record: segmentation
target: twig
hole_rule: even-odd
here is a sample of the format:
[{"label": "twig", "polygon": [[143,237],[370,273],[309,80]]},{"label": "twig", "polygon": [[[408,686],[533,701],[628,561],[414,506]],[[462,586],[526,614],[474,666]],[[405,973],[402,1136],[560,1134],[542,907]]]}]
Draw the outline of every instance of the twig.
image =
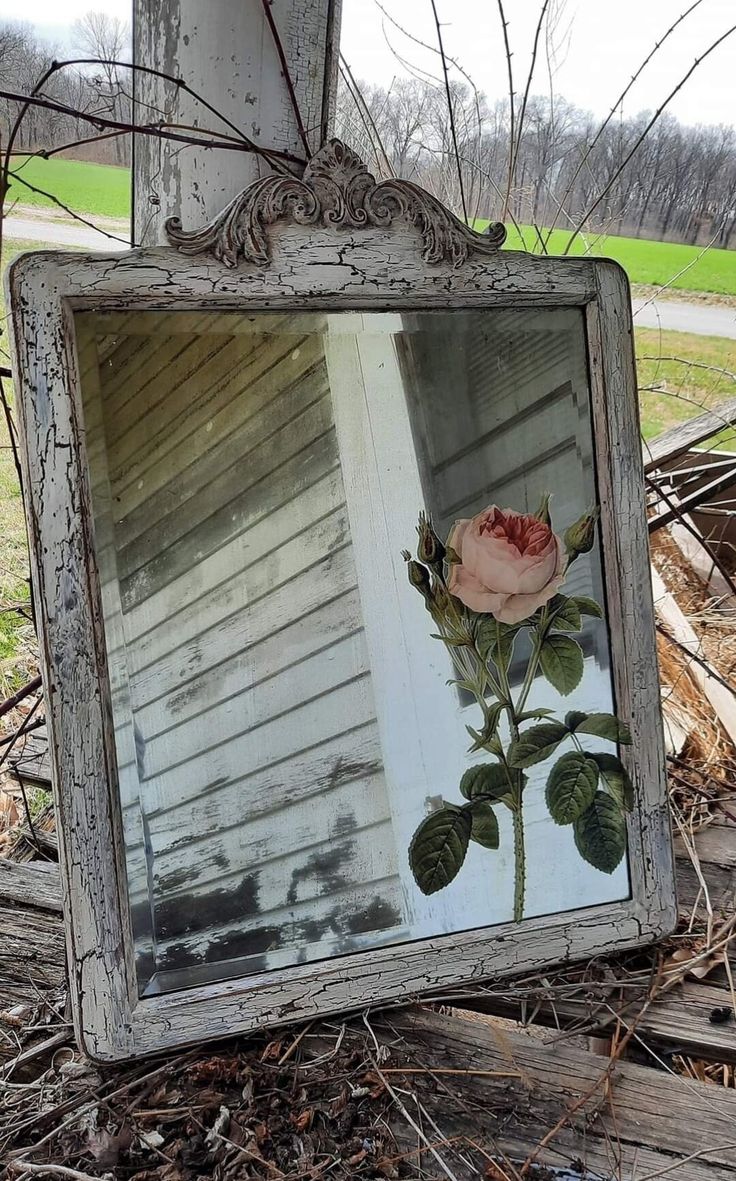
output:
[{"label": "twig", "polygon": [[[650,476],[645,475],[645,483],[668,507],[670,522],[673,518],[688,531],[700,544],[708,557],[724,579],[732,594],[736,597],[736,584],[728,568],[716,552],[708,546],[702,534],[688,521],[686,511]],[[649,524],[649,532],[653,533],[669,521],[661,521],[655,516]],[[736,483],[736,471],[733,479]]]},{"label": "twig", "polygon": [[[100,1175],[94,1176],[66,1166],[51,1164],[36,1164],[26,1161],[11,1161],[7,1162],[7,1166],[13,1173],[36,1175],[46,1175],[67,1178],[73,1181],[100,1181]],[[112,1174],[107,1173],[102,1176],[112,1179]]]},{"label": "twig", "polygon": [[440,23],[435,0],[430,0],[436,28],[447,101],[451,136],[456,165],[464,221],[468,225],[468,213],[457,136],[453,100],[450,86],[448,69]]},{"label": "twig", "polygon": [[99,227],[68,206],[53,194],[42,189],[25,180],[17,171],[11,171],[7,174],[29,190],[46,198],[73,218],[111,240],[130,245],[130,239],[121,237]]},{"label": "twig", "polygon": [[[17,437],[11,409],[4,388],[3,381],[6,377],[12,379],[12,374],[10,370],[3,367],[0,371],[0,398],[6,423],[12,455],[20,492],[23,500],[23,477]],[[0,236],[2,222],[0,209]]]},{"label": "twig", "polygon": [[271,7],[272,0],[262,0],[262,5],[266,21],[269,27],[280,62],[281,72],[287,88],[299,135],[308,160],[312,153],[305,128],[293,81],[281,38],[275,23]]},{"label": "twig", "polygon": [[674,355],[662,355],[658,356],[644,355],[638,355],[638,361],[651,361],[659,363],[674,362],[688,366],[714,372],[727,377],[736,382],[736,373],[718,366],[692,360],[688,358],[684,358]]},{"label": "twig", "polygon": [[655,626],[658,633],[671,643],[688,658],[703,668],[709,677],[717,682],[736,698],[736,692],[732,684],[725,680],[713,667],[711,663],[679,641],[658,621]]},{"label": "twig", "polygon": [[374,120],[361,91],[344,56],[340,54],[340,69],[357,110],[370,139],[375,135],[374,151],[377,145],[384,160],[388,177],[393,177],[395,172],[391,164]]},{"label": "twig", "polygon": [[568,254],[572,245],[593,213],[601,203],[662,114],[672,100],[703,61],[721,44],[736,31],[736,23],[714,41],[695,61],[652,116],[628,153],[598,194],[580,218],[577,226],[566,244],[564,254]]},{"label": "twig", "polygon": [[20,702],[40,688],[42,683],[40,674],[26,684],[13,695],[0,704],[0,718],[8,713],[17,706]]},{"label": "twig", "polygon": [[509,138],[509,158],[506,195],[502,209],[501,220],[505,220],[509,209],[513,177],[513,147],[515,140],[515,104],[513,78],[512,57],[508,34],[508,23],[506,19],[502,0],[497,0],[497,5],[502,27],[508,75],[510,123]]},{"label": "twig", "polygon": [[523,1078],[522,1073],[518,1071],[494,1071],[469,1069],[437,1068],[428,1068],[398,1067],[390,1068],[384,1067],[384,1073],[389,1074],[412,1075],[452,1075],[472,1077]]},{"label": "twig", "polygon": [[606,1068],[598,1079],[573,1103],[569,1106],[552,1129],[548,1131],[536,1147],[527,1157],[520,1171],[522,1179],[526,1176],[539,1155],[578,1111],[584,1106],[600,1087],[606,1087],[610,1084],[612,1072],[634,1034],[639,1023],[651,1005],[651,995],[645,1002],[624,1036],[617,1044]]},{"label": "twig", "polygon": [[[655,44],[653,48],[645,58],[611,108],[608,114],[599,127],[595,135],[586,147],[562,197],[560,209],[564,204],[573,191],[576,182],[594,149],[614,115],[621,106],[627,95],[655,54],[674,31],[703,0],[696,0],[687,10],[681,14]],[[547,242],[557,223],[556,216],[548,230]]]},{"label": "twig", "polygon": [[62,103],[37,96],[30,98],[18,93],[1,89],[0,97],[29,106],[35,106],[71,116],[101,128],[109,128],[183,143],[189,145],[254,153],[266,159],[273,165],[274,160],[291,162],[303,167],[307,161],[291,153],[280,149],[265,149],[246,141],[239,143],[231,139],[206,139],[169,130],[164,124],[144,124],[115,120],[105,116],[88,114]]},{"label": "twig", "polygon": [[[523,134],[523,129],[527,105],[535,68],[538,50],[539,39],[550,0],[543,0],[534,36],[531,60],[525,89],[519,113],[515,143],[512,136],[511,148],[513,155],[513,160],[510,168],[512,180],[514,176]],[[547,253],[546,245],[542,239],[541,234],[537,231],[540,243],[542,247],[542,253]]]}]

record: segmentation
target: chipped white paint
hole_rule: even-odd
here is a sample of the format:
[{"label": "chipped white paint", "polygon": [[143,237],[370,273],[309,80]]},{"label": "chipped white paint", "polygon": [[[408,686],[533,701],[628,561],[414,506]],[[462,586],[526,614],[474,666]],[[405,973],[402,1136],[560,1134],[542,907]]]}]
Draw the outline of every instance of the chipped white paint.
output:
[{"label": "chipped white paint", "polygon": [[[399,999],[418,992],[630,946],[671,930],[676,918],[654,642],[628,293],[621,271],[612,263],[590,259],[544,259],[504,252],[488,259],[472,255],[462,267],[423,261],[417,228],[397,218],[389,230],[277,224],[270,228],[271,266],[227,269],[215,260],[190,260],[168,247],[117,256],[26,255],[10,266],[7,283],[12,306],[37,604],[50,713],[55,788],[59,807],[63,880],[68,902],[68,942],[74,977],[75,1022],[80,1041],[93,1058],[116,1059],[254,1027]],[[617,705],[635,734],[630,763],[638,803],[629,825],[632,898],[560,914],[351,955],[137,1000],[98,575],[91,525],[90,499],[72,310],[145,309],[296,311],[319,308],[400,311],[430,308],[500,308],[578,306],[586,309],[606,584]]]},{"label": "chipped white paint", "polygon": [[[140,72],[133,78],[138,122],[156,122],[164,110],[171,122],[237,138],[239,130],[263,148],[277,148],[304,159],[305,153],[273,39],[265,19],[261,0],[134,0],[134,56],[136,63],[182,79],[230,122],[224,122],[170,81]],[[186,224],[200,224],[212,217],[249,182],[270,170],[259,157],[239,150],[205,149],[149,136],[137,136],[134,145],[134,241],[148,245],[163,240],[163,222],[174,213],[180,215]],[[281,39],[312,152],[326,136],[334,101],[341,0],[271,0],[270,8]]]}]

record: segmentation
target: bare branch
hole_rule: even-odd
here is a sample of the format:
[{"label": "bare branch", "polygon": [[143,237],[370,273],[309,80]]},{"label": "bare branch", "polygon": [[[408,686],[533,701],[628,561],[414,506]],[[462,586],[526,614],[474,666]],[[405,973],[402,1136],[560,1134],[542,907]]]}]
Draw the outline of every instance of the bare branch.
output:
[{"label": "bare branch", "polygon": [[449,79],[447,60],[445,56],[443,39],[435,0],[430,0],[435,22],[448,106],[448,110],[453,147],[457,170],[463,214],[466,225],[468,221],[468,212],[463,181],[457,138],[453,102]]},{"label": "bare branch", "polygon": [[622,173],[665,109],[702,62],[721,44],[736,31],[736,25],[733,25],[710,45],[706,51],[700,55],[658,108],[636,140],[633,146],[616,169],[607,183],[579,220],[578,224],[567,243],[564,253],[568,253],[573,243],[592,214],[599,206],[614,183]]}]

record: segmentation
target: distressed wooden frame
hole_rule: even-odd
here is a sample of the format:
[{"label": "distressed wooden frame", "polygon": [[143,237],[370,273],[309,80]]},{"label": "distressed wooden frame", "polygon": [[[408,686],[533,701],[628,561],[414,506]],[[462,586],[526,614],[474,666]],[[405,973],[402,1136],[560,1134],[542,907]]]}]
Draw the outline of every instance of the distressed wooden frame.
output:
[{"label": "distressed wooden frame", "polygon": [[[22,256],[9,269],[7,284],[12,310],[29,529],[56,798],[75,1027],[79,1043],[94,1060],[116,1060],[269,1024],[275,1025],[441,990],[471,977],[476,981],[647,942],[672,930],[676,921],[673,863],[666,790],[628,282],[617,263],[591,258],[546,258],[496,251],[500,240],[471,234],[422,191],[389,181],[383,206],[359,169],[361,199],[329,218],[328,190],[317,191],[317,209],[310,210],[304,181],[264,178],[245,192],[270,184],[268,202],[248,224],[260,233],[260,266],[253,263],[243,219],[248,200],[197,236],[171,230],[178,245],[109,256],[43,252]],[[582,307],[585,317],[615,691],[619,715],[631,724],[633,745],[625,755],[636,786],[637,806],[629,821],[630,899],[361,953],[138,1000],[134,966],[108,682],[72,313],[76,310],[360,310],[487,309],[509,307]],[[188,258],[185,253],[219,252],[219,257]],[[445,218],[438,235],[437,207]]]}]

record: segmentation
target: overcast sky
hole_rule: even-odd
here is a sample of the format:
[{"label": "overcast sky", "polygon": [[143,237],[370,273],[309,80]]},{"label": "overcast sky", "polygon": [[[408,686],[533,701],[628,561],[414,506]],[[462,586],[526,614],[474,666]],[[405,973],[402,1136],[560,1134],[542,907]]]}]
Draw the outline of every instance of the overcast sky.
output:
[{"label": "overcast sky", "polygon": [[[688,0],[567,0],[560,27],[555,90],[577,105],[602,114],[607,111],[647,53],[688,4]],[[384,18],[376,0],[343,0],[343,51],[357,78],[389,85],[393,77],[416,69],[436,72],[437,56],[415,45]],[[491,101],[504,95],[508,83],[495,0],[437,0],[447,52],[457,58]],[[625,113],[656,108],[701,53],[736,21],[736,0],[702,0],[699,6],[673,35],[652,62],[627,99]],[[685,123],[736,123],[736,33],[700,66],[668,108]],[[90,8],[107,11],[128,18],[131,4],[117,0],[31,0],[0,0],[0,17],[18,19],[19,7],[24,20],[38,24],[45,34],[64,45],[72,22]],[[516,85],[523,90],[540,0],[506,0]],[[422,41],[437,44],[430,0],[382,0],[385,10]],[[545,52],[541,52],[534,91],[543,94],[549,86]],[[567,42],[563,35],[568,26],[571,33]],[[60,8],[64,14],[64,24],[59,22]]]}]

